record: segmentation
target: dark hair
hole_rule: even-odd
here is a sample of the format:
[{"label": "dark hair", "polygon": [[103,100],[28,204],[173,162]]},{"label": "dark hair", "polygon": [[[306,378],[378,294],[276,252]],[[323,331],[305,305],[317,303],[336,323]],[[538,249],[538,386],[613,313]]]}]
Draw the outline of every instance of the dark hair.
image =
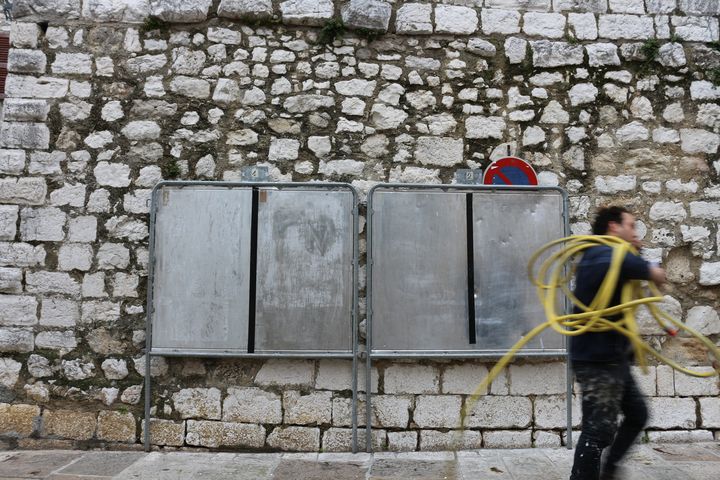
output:
[{"label": "dark hair", "polygon": [[622,213],[630,213],[626,208],[618,206],[611,206],[609,207],[602,207],[597,211],[594,223],[593,222],[592,231],[594,235],[603,235],[607,234],[609,223],[614,222],[620,224],[622,223]]}]

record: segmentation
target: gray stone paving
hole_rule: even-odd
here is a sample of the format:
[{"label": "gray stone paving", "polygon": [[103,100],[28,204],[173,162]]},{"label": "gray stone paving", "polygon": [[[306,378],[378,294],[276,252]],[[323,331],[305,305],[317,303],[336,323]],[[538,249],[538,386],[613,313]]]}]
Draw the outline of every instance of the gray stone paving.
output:
[{"label": "gray stone paving", "polygon": [[[0,451],[0,480],[33,479],[68,480],[178,480],[187,479],[210,480],[222,479],[245,480],[398,480],[402,479],[425,480],[563,480],[568,478],[573,452],[564,448],[541,449],[478,450],[457,452],[441,452],[330,454],[283,454],[277,453],[257,454],[174,452],[155,452],[149,453],[106,451]],[[636,446],[624,464],[624,480],[720,480],[720,442],[687,444],[653,444]]]}]

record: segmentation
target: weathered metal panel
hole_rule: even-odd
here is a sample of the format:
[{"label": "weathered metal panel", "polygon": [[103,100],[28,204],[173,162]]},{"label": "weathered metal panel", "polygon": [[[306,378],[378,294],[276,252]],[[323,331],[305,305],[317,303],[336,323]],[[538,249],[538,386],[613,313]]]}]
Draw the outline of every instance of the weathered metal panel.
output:
[{"label": "weathered metal panel", "polygon": [[259,193],[256,322],[255,352],[296,350],[322,352],[352,352],[352,337],[354,233],[354,198],[350,190],[282,191],[263,188]]},{"label": "weathered metal panel", "polygon": [[372,346],[373,350],[418,351],[468,349],[467,263],[465,194],[433,191],[378,191],[373,194],[372,203]]},{"label": "weathered metal panel", "polygon": [[249,188],[226,189],[201,186],[187,186],[182,188],[164,187],[159,193],[155,229],[154,304],[152,349],[166,349],[247,352],[248,334],[248,300],[252,194]]},{"label": "weathered metal panel", "polygon": [[[563,197],[559,191],[547,190],[543,191],[498,191],[474,192],[473,197],[475,301],[477,343],[473,348],[484,350],[506,350],[533,328],[545,321],[545,315],[534,286],[529,279],[527,268],[531,255],[546,243],[564,236]],[[563,337],[549,329],[528,344],[524,350],[563,349]]]}]

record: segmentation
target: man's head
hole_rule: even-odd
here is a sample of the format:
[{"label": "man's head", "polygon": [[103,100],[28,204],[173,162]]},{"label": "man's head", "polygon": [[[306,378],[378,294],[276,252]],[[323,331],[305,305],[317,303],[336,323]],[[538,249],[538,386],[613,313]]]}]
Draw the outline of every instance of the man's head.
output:
[{"label": "man's head", "polygon": [[639,245],[635,225],[635,217],[627,209],[617,206],[603,207],[598,210],[593,226],[593,234],[598,235],[609,235],[618,237],[635,245]]}]

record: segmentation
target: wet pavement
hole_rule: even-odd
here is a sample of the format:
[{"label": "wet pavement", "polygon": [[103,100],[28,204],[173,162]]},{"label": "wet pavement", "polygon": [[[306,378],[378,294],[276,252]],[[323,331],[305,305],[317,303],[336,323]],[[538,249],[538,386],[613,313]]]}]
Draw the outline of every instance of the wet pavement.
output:
[{"label": "wet pavement", "polygon": [[[480,450],[454,452],[430,452],[357,454],[341,453],[302,454],[261,453],[243,454],[232,453],[154,452],[150,453],[106,451],[22,450],[0,451],[0,479],[105,480],[113,479],[132,480],[230,479],[237,480],[398,480],[403,479],[426,480],[482,480],[487,479],[510,480],[563,480],[568,478],[573,452],[564,448]],[[720,480],[720,442],[683,444],[646,444],[636,446],[624,463],[624,480]]]}]

